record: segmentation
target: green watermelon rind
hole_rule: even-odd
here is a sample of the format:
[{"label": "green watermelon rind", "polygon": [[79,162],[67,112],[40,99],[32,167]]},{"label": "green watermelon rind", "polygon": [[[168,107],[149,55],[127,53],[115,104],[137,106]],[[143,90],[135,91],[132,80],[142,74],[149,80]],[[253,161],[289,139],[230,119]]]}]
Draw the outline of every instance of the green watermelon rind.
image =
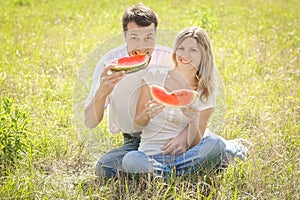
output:
[{"label": "green watermelon rind", "polygon": [[143,69],[146,68],[147,64],[146,66],[146,63],[143,64],[138,66],[127,67],[129,66],[123,67],[117,67],[111,68],[112,71],[117,72],[121,71],[125,71],[126,74],[133,73]]},{"label": "green watermelon rind", "polygon": [[[183,108],[192,105],[194,103],[198,96],[198,92],[193,90],[187,89],[183,89],[175,90],[171,92],[167,92],[164,87],[158,85],[152,84],[151,86],[150,84],[150,89],[151,95],[155,100],[167,107],[176,108]],[[164,92],[168,95],[170,95],[178,93],[183,91],[188,92],[192,92],[193,94],[193,98],[189,103],[182,105],[174,105],[167,102],[163,101],[153,92],[152,88],[154,88],[154,87],[158,88]]]},{"label": "green watermelon rind", "polygon": [[146,68],[147,65],[149,60],[149,56],[147,53],[146,56],[145,60],[141,63],[136,65],[130,66],[116,66],[112,68],[111,67],[111,71],[117,72],[121,71],[125,71],[126,74],[133,73],[143,69]]}]

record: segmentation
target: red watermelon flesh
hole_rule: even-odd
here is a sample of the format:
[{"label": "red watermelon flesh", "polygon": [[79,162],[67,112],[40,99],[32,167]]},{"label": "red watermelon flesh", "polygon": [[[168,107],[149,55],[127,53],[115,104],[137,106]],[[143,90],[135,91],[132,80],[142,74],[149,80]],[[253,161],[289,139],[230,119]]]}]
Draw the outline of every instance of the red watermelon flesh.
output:
[{"label": "red watermelon flesh", "polygon": [[164,87],[163,87],[156,85],[151,85],[150,88],[151,94],[154,99],[166,106],[171,107],[184,107],[192,104],[196,99],[198,95],[198,93],[197,92],[192,90],[186,89],[175,90],[171,92],[167,92]]},{"label": "red watermelon flesh", "polygon": [[146,67],[148,63],[149,57],[148,53],[144,55],[135,55],[121,58],[116,61],[116,66],[110,69],[113,71],[123,71],[123,70],[127,73],[132,73],[140,70]]}]

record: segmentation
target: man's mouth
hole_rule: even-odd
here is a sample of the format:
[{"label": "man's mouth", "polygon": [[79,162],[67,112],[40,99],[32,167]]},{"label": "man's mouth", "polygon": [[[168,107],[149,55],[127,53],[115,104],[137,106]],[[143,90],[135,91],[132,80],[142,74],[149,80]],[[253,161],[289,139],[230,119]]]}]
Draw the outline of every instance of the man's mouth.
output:
[{"label": "man's mouth", "polygon": [[150,55],[150,52],[148,51],[132,51],[132,55],[146,55],[146,54]]}]

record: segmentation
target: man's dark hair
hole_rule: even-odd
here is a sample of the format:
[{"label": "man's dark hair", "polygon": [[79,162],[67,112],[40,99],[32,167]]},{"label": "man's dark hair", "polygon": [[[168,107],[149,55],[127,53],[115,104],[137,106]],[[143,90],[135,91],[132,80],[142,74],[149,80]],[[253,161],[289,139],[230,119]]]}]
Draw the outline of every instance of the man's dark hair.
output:
[{"label": "man's dark hair", "polygon": [[150,8],[140,3],[137,4],[127,9],[124,13],[122,20],[123,31],[127,31],[128,29],[128,23],[133,21],[139,26],[143,27],[150,26],[153,22],[156,30],[158,23],[158,18],[156,13]]}]

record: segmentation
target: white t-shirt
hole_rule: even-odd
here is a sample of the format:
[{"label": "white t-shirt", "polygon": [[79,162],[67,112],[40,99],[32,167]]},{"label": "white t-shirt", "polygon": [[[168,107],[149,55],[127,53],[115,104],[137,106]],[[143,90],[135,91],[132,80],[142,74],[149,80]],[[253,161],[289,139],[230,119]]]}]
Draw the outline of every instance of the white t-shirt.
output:
[{"label": "white t-shirt", "polygon": [[[163,152],[159,149],[165,144],[166,144],[167,140],[175,137],[187,127],[189,122],[186,116],[181,112],[180,108],[175,108],[165,107],[162,112],[157,115],[150,120],[147,126],[145,126],[142,133],[141,138],[140,146],[138,150],[143,152],[148,155],[155,155]],[[161,85],[161,86],[165,85],[165,82],[168,75],[168,71],[172,68],[150,68],[147,72],[143,78],[148,85],[155,84]],[[192,105],[200,109],[198,110],[203,110],[217,106],[216,105],[216,99],[214,95],[209,97],[206,103],[202,103],[199,98]]]},{"label": "white t-shirt", "polygon": [[[125,133],[132,133],[136,132],[133,125],[133,119],[135,114],[137,101],[139,96],[140,89],[142,84],[142,78],[148,68],[147,68],[134,73],[126,74],[121,81],[117,84],[112,92],[106,100],[106,107],[108,110],[108,128],[109,132],[114,133],[124,132]],[[100,76],[104,68],[104,63],[107,64],[107,61],[111,61],[125,56],[129,56],[127,51],[126,44],[111,51],[102,58],[97,65],[94,71],[92,85],[90,92],[87,99],[85,103],[85,107],[90,104],[96,92],[100,85]],[[170,48],[157,45],[153,51],[149,65],[173,66],[172,55],[172,49]]]}]

